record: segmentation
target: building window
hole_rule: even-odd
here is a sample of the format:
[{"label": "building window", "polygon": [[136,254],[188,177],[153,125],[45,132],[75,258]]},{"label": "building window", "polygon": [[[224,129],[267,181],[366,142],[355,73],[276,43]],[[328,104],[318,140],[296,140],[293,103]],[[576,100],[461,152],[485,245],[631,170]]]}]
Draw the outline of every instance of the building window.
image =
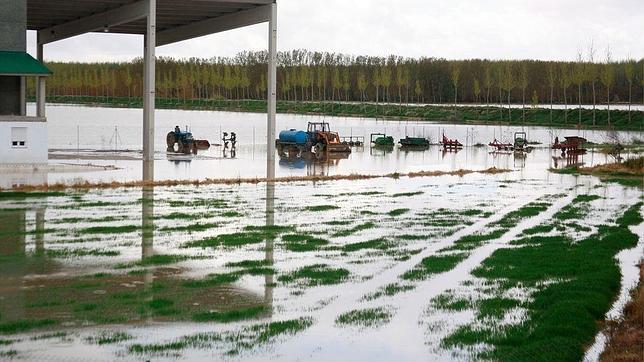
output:
[{"label": "building window", "polygon": [[11,130],[11,137],[12,147],[15,148],[26,148],[27,146],[27,127],[12,127]]}]

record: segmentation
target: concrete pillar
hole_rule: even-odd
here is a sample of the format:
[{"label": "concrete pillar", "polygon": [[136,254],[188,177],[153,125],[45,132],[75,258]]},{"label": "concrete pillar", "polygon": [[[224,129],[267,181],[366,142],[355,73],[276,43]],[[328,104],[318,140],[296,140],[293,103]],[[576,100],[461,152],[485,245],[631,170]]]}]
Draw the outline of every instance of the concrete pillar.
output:
[{"label": "concrete pillar", "polygon": [[275,178],[275,146],[276,134],[275,130],[276,126],[276,83],[277,73],[276,69],[277,61],[277,5],[274,3],[270,5],[269,33],[268,74],[267,78],[268,82],[267,107],[267,177],[270,181]]},{"label": "concrete pillar", "polygon": [[[43,61],[43,56],[44,46],[40,41],[40,37],[41,36],[37,35],[37,60],[42,63]],[[38,85],[38,81],[36,79],[36,99],[40,99],[40,90]]]},{"label": "concrete pillar", "polygon": [[20,80],[20,115],[22,116],[26,116],[26,77],[21,75]]},{"label": "concrete pillar", "polygon": [[45,80],[46,78],[42,76],[38,76],[40,77],[37,77],[37,86],[38,92],[37,90],[38,95],[37,102],[37,117],[46,117],[45,110],[45,101],[46,95]]},{"label": "concrete pillar", "polygon": [[154,127],[155,105],[155,57],[156,35],[156,0],[148,0],[149,4],[147,20],[147,30],[144,39],[144,78],[143,111],[143,161],[154,161]]}]

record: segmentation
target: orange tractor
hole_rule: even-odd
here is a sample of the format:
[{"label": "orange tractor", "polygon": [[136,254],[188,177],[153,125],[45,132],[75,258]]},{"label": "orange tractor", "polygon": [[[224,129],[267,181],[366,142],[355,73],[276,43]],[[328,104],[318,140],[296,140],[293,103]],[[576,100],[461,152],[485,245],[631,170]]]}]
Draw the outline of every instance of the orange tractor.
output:
[{"label": "orange tractor", "polygon": [[313,146],[316,153],[329,152],[341,152],[350,153],[351,150],[350,146],[342,142],[337,132],[331,132],[328,122],[309,122],[307,128],[307,133],[310,135]]}]

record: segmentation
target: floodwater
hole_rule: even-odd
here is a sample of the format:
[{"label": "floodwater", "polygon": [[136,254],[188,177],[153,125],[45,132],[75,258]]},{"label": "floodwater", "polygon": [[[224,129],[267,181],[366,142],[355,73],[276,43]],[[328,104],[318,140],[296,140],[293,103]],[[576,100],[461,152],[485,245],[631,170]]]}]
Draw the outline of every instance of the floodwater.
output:
[{"label": "floodwater", "polygon": [[[499,295],[499,283],[474,276],[471,272],[500,249],[508,248],[529,229],[542,224],[559,225],[545,234],[580,240],[608,224],[641,199],[641,189],[600,182],[596,177],[553,174],[547,168],[572,162],[605,163],[609,156],[590,153],[577,160],[560,159],[547,149],[537,149],[523,157],[507,154],[491,154],[487,148],[468,147],[457,153],[444,153],[437,147],[417,152],[385,151],[365,147],[334,163],[323,163],[327,174],[407,172],[421,170],[483,169],[492,166],[511,169],[508,173],[455,176],[383,178],[369,180],[130,188],[77,191],[28,197],[21,195],[0,198],[0,359],[15,357],[28,360],[314,360],[397,361],[477,359],[478,353],[494,347],[482,343],[471,348],[452,347],[444,342],[462,326],[489,323],[503,329],[530,321],[523,305],[505,311],[498,319],[479,320],[476,307],[450,309],[436,302],[454,295],[472,301]],[[241,141],[234,159],[218,148],[184,161],[171,160],[161,151],[155,163],[157,179],[251,176],[264,176],[266,164],[260,146],[252,143],[253,124],[258,138],[265,119],[262,115],[208,112],[160,111],[157,124],[159,139],[181,119],[190,124],[197,137],[217,137],[219,129],[237,132]],[[137,149],[140,111],[62,106],[49,108],[51,148],[72,149],[68,135],[92,119],[95,123],[87,128],[84,149],[101,149],[101,136],[117,125],[125,148]],[[444,129],[448,137],[487,143],[490,135],[510,139],[515,129],[494,127],[469,127],[403,122],[326,118],[339,133],[365,134],[383,130],[397,138],[407,133],[434,137]],[[427,258],[450,255],[460,239],[493,230],[499,234],[459,253],[463,259],[424,278],[405,277]],[[50,162],[115,163],[122,170],[48,174],[48,181],[77,177],[100,180],[140,178],[141,160],[54,160]],[[582,206],[586,216],[560,225],[555,216],[580,195],[594,196]],[[302,126],[320,118],[279,115],[278,129]],[[537,214],[513,219],[510,226],[500,227],[511,214],[531,203],[545,208]],[[310,174],[312,161],[301,168],[276,161],[279,176]],[[504,292],[520,301],[529,301],[535,289],[526,286]],[[548,143],[550,129],[526,129],[531,139]],[[637,257],[620,259],[621,270],[630,271]],[[590,131],[585,137],[598,143],[609,135]],[[631,253],[642,256],[644,251],[636,246]],[[555,284],[567,281],[545,279],[544,283]],[[623,133],[617,137],[640,137]]]},{"label": "floodwater", "polygon": [[[523,169],[525,165],[539,164],[545,167],[560,167],[572,163],[590,165],[612,161],[608,155],[590,154],[575,160],[560,160],[558,154],[547,149],[556,136],[580,135],[593,142],[600,143],[618,140],[624,143],[637,139],[644,139],[643,132],[614,132],[554,129],[539,127],[477,126],[440,124],[420,121],[399,121],[357,118],[309,116],[277,114],[277,131],[290,128],[305,129],[308,122],[329,122],[331,129],[346,137],[362,137],[365,141],[365,147],[355,147],[350,155],[330,155],[321,159],[301,157],[276,157],[276,175],[281,176],[402,173],[424,170],[481,169],[490,167]],[[155,133],[155,180],[264,177],[266,173],[266,116],[261,114],[204,111],[157,110]],[[47,108],[51,164],[88,164],[118,167],[114,170],[97,172],[80,172],[72,169],[65,172],[55,172],[0,176],[0,185],[5,187],[13,183],[72,182],[79,179],[105,182],[131,180],[140,180],[142,176],[141,153],[142,111],[138,109],[101,108],[64,105],[51,105]],[[512,142],[515,132],[526,132],[530,141],[539,142],[531,154],[491,153],[489,147],[468,147],[458,152],[445,152],[437,145],[424,150],[379,149],[371,147],[369,141],[371,133],[385,133],[397,140],[408,135],[429,138],[432,143],[437,143],[443,133],[450,138],[455,138],[467,146],[478,144],[486,145],[495,138],[503,142]],[[165,135],[177,126],[190,128],[195,138],[208,140],[213,144],[221,143],[222,132],[236,132],[238,143],[234,152],[217,145],[194,156],[185,156],[166,152]]]}]

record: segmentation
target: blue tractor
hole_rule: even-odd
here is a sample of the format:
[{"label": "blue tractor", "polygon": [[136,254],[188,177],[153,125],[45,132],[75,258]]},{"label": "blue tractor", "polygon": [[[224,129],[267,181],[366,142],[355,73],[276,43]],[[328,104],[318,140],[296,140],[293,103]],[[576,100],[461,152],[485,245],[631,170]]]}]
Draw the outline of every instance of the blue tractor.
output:
[{"label": "blue tractor", "polygon": [[196,154],[198,148],[192,133],[187,130],[183,131],[177,126],[176,126],[174,131],[169,132],[166,137],[167,145],[167,152],[175,152],[187,154],[193,153]]}]

